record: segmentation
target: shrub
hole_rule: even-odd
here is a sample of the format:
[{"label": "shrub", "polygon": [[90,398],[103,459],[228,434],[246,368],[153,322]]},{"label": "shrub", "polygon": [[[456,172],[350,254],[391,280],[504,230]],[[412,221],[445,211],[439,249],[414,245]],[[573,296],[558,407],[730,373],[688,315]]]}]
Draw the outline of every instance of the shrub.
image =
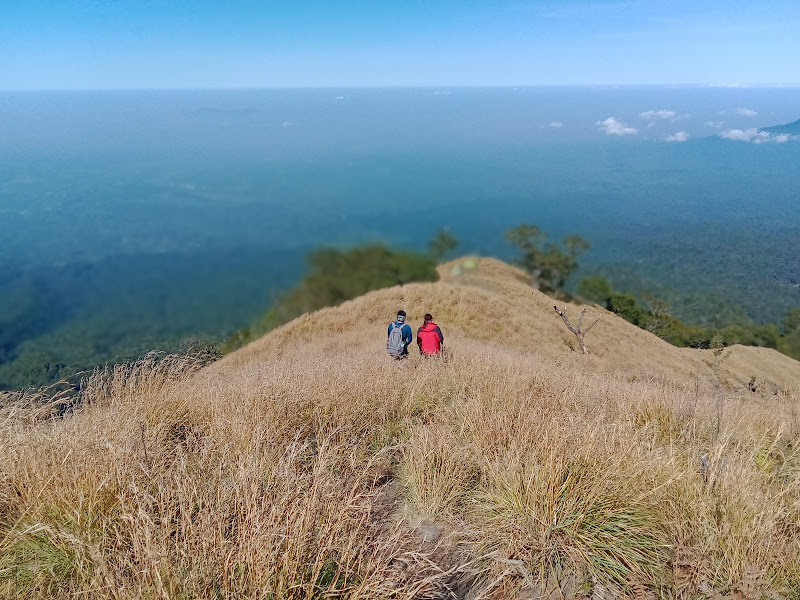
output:
[{"label": "shrub", "polygon": [[446,256],[458,247],[459,243],[457,238],[446,228],[439,229],[429,242],[428,246],[430,255],[438,262],[442,261]]},{"label": "shrub", "polygon": [[633,295],[629,294],[614,293],[610,297],[608,302],[610,310],[633,324],[644,328],[647,322],[648,314],[645,309],[637,305],[636,301]]},{"label": "shrub", "polygon": [[518,248],[523,255],[515,262],[531,274],[532,283],[536,288],[549,293],[562,289],[567,279],[577,266],[577,257],[591,247],[589,242],[580,236],[574,235],[565,237],[560,244],[554,242],[546,243],[547,235],[537,225],[523,224],[507,231],[506,236],[507,241]]},{"label": "shrub", "polygon": [[597,303],[607,308],[610,298],[614,293],[610,284],[606,278],[602,277],[586,277],[578,284],[577,291],[580,296],[586,299]]}]

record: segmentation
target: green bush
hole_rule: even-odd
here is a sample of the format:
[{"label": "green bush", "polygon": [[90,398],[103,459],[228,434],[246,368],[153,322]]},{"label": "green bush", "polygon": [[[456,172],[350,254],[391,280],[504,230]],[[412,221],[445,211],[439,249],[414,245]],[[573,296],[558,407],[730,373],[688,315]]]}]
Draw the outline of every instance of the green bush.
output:
[{"label": "green bush", "polygon": [[737,325],[731,326],[721,330],[720,332],[726,345],[729,345],[738,343],[744,345],[777,348],[780,342],[780,333],[777,326],[773,323],[770,323],[761,325],[753,324],[746,326]]},{"label": "green bush", "polygon": [[610,298],[614,293],[610,284],[606,278],[597,276],[598,277],[587,277],[581,280],[577,288],[577,292],[579,296],[608,308]]},{"label": "green bush", "polygon": [[800,360],[800,330],[796,330],[782,337],[778,349],[783,353],[797,360]]},{"label": "green bush", "polygon": [[609,298],[608,303],[609,309],[631,323],[640,327],[645,327],[647,323],[649,314],[645,309],[638,305],[633,295],[629,294],[613,293]]},{"label": "green bush", "polygon": [[786,315],[784,322],[784,334],[789,334],[800,331],[800,306],[789,310]]},{"label": "green bush", "polygon": [[441,262],[445,257],[458,247],[459,243],[458,239],[446,228],[442,228],[436,232],[428,244],[429,253],[437,262]]}]

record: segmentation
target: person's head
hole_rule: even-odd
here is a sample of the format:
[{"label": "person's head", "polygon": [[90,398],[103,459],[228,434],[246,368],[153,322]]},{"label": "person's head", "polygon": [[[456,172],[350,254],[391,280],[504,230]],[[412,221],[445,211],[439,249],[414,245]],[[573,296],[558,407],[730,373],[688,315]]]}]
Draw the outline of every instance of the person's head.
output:
[{"label": "person's head", "polygon": [[396,317],[397,322],[404,322],[406,318],[406,312],[403,310],[399,310],[397,314],[397,319]]},{"label": "person's head", "polygon": [[426,324],[432,321],[432,315],[428,313],[427,312],[424,316],[424,321]]}]

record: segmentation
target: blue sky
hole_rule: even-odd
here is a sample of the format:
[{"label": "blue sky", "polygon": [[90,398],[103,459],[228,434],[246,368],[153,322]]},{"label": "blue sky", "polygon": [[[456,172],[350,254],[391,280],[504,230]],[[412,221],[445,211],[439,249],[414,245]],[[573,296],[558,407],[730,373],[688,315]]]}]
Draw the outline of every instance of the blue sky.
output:
[{"label": "blue sky", "polygon": [[800,84],[800,3],[796,0],[610,0],[606,1],[458,0],[365,0],[359,3],[331,0],[0,0],[0,89],[224,88],[228,87],[603,84],[705,84],[709,83]]}]

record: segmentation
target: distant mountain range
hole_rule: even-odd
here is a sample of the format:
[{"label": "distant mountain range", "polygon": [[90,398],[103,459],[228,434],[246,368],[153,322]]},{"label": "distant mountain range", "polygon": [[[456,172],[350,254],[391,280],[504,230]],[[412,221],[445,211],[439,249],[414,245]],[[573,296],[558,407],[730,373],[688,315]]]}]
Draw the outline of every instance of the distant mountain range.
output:
[{"label": "distant mountain range", "polygon": [[705,140],[709,141],[714,140],[723,141],[730,140],[757,143],[756,144],[767,142],[783,142],[800,139],[800,119],[793,122],[785,124],[765,127],[756,127],[741,129],[737,128],[720,130],[714,135],[698,138],[698,140]]},{"label": "distant mountain range", "polygon": [[761,131],[777,134],[785,133],[793,135],[800,135],[800,118],[794,122],[782,125],[760,128]]}]

